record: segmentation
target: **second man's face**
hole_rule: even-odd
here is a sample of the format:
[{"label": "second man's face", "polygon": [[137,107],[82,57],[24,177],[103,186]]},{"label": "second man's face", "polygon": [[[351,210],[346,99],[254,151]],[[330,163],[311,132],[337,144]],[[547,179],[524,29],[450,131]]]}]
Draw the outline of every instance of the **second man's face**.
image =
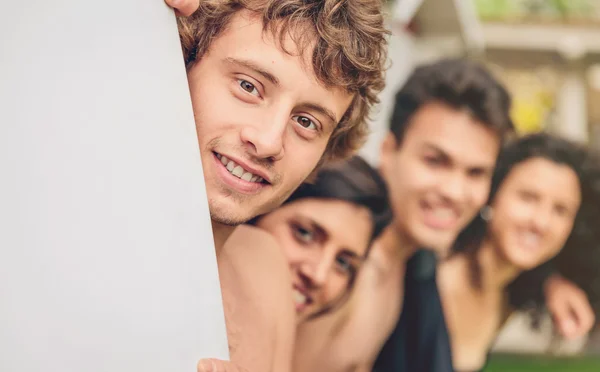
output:
[{"label": "second man's face", "polygon": [[494,167],[500,148],[500,139],[496,133],[482,123],[475,120],[467,113],[440,103],[429,103],[420,108],[413,116],[400,145],[390,133],[383,146],[381,168],[389,187],[396,226],[407,243],[419,247],[434,249],[442,255],[446,254],[459,233],[475,216],[487,200]]}]

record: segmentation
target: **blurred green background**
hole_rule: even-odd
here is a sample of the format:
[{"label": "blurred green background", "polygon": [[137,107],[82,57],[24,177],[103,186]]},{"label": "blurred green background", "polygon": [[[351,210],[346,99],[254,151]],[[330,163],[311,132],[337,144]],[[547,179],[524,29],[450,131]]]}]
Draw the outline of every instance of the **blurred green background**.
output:
[{"label": "blurred green background", "polygon": [[537,356],[521,356],[501,354],[497,354],[492,356],[485,372],[535,372],[539,371],[550,372],[600,372],[600,357],[579,357],[557,358],[543,355]]}]

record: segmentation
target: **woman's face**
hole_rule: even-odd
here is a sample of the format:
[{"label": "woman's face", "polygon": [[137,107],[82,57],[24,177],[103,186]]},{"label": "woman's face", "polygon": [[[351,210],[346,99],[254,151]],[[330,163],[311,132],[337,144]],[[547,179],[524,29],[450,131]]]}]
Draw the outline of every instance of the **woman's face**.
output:
[{"label": "woman's face", "polygon": [[581,203],[580,183],[576,173],[569,167],[543,158],[535,157],[516,165],[509,173],[501,185],[492,203],[493,215],[490,224],[490,235],[493,241],[507,260],[522,270],[531,269],[549,260],[559,253],[571,232],[575,218]]},{"label": "woman's face", "polygon": [[282,248],[288,260],[293,280],[294,301],[299,318],[305,318],[321,310],[334,302],[345,294],[352,279],[355,275],[365,256],[372,231],[371,215],[367,208],[343,201],[331,199],[306,198],[285,205],[261,218],[256,225],[274,236]]}]

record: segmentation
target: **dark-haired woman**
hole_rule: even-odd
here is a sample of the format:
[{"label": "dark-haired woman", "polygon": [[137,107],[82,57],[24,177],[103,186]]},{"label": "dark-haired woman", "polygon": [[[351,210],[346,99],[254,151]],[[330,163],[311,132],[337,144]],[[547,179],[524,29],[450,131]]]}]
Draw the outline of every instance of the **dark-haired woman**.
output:
[{"label": "dark-haired woman", "polygon": [[[378,173],[358,156],[348,160],[328,165],[320,169],[312,182],[301,185],[281,207],[252,221],[246,225],[238,227],[228,241],[219,258],[219,265],[227,263],[228,269],[220,275],[221,283],[236,282],[244,285],[223,292],[225,306],[231,309],[227,322],[229,341],[232,358],[238,366],[252,366],[257,371],[274,370],[278,372],[290,371],[296,326],[308,320],[333,311],[347,299],[360,267],[365,259],[372,242],[392,219],[385,184]],[[265,359],[252,354],[250,350],[256,350],[258,344],[267,353],[276,357],[275,365],[258,364],[257,360]],[[227,362],[205,361],[218,364],[224,371],[237,367]],[[256,272],[255,267],[264,267],[263,271]]]},{"label": "dark-haired woman", "polygon": [[536,134],[518,140],[508,145],[500,156],[494,176],[488,204],[479,216],[461,234],[455,246],[456,253],[440,266],[437,279],[452,353],[452,363],[455,371],[477,371],[482,369],[501,325],[512,311],[521,304],[539,301],[540,306],[544,296],[532,293],[531,289],[542,290],[540,282],[533,286],[519,280],[533,270],[548,270],[545,266],[552,264],[554,270],[581,286],[593,304],[600,293],[593,285],[597,278],[600,246],[596,227],[600,204],[599,175],[596,170],[599,164],[595,164],[586,149],[568,141],[545,134]]}]

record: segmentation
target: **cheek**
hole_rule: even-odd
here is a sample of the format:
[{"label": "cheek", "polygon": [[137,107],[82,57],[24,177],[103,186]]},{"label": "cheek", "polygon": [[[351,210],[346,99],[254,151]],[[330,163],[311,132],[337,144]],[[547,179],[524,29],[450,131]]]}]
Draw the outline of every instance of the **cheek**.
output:
[{"label": "cheek", "polygon": [[[198,135],[205,142],[211,140],[210,135],[213,131],[227,129],[228,125],[240,122],[240,118],[247,118],[251,113],[242,106],[237,106],[239,101],[236,100],[226,82],[216,78],[209,78],[201,84],[199,83],[190,83],[190,90]],[[197,75],[193,78],[199,79],[201,75]]]},{"label": "cheek", "polygon": [[284,145],[285,154],[282,160],[278,162],[284,181],[293,189],[306,180],[310,174],[314,171],[319,161],[323,155],[327,144],[327,139],[319,139],[311,141],[307,141],[298,137],[298,133],[297,135],[291,125],[287,134]]},{"label": "cheek", "polygon": [[552,256],[553,256],[559,253],[568,239],[572,231],[573,225],[572,223],[565,223],[560,227],[553,230],[557,232],[552,238],[552,241],[556,243],[552,250]]},{"label": "cheek", "polygon": [[471,197],[467,206],[468,210],[465,211],[470,221],[478,213],[488,200],[489,192],[489,183],[484,182],[473,185],[469,188]]},{"label": "cheek", "polygon": [[497,205],[493,205],[493,214],[488,226],[490,231],[494,234],[496,238],[500,237],[501,238],[511,234],[509,226],[513,225],[516,217],[512,216],[513,211],[509,208],[504,208],[505,204],[500,207],[496,204]]},{"label": "cheek", "polygon": [[410,159],[398,162],[398,166],[393,171],[391,186],[396,192],[404,198],[409,198],[403,201],[411,200],[410,196],[422,193],[431,188],[435,183],[435,175],[425,167],[417,163],[411,162]]},{"label": "cheek", "polygon": [[197,130],[199,137],[204,137],[203,134],[211,131],[211,128],[219,126],[221,122],[226,122],[227,118],[222,115],[230,111],[224,110],[219,106],[224,104],[223,100],[214,99],[214,96],[203,94],[202,89],[198,89],[192,94],[193,103],[193,107]]},{"label": "cheek", "polygon": [[497,195],[493,204],[492,203],[493,211],[493,219],[502,221],[508,225],[523,222],[528,218],[528,209],[526,204],[512,197],[504,197],[501,195]]},{"label": "cheek", "polygon": [[285,234],[281,234],[277,240],[281,247],[288,263],[291,267],[298,266],[303,263],[306,259],[306,250],[289,232],[285,232]]},{"label": "cheek", "polygon": [[344,294],[347,289],[348,281],[347,277],[336,272],[332,270],[332,273],[328,276],[328,280],[326,288],[324,292],[323,299],[323,304],[330,304],[338,299]]},{"label": "cheek", "polygon": [[490,182],[486,181],[482,181],[477,183],[473,188],[474,191],[473,202],[476,207],[479,208],[485,204],[488,200],[490,188]]}]

